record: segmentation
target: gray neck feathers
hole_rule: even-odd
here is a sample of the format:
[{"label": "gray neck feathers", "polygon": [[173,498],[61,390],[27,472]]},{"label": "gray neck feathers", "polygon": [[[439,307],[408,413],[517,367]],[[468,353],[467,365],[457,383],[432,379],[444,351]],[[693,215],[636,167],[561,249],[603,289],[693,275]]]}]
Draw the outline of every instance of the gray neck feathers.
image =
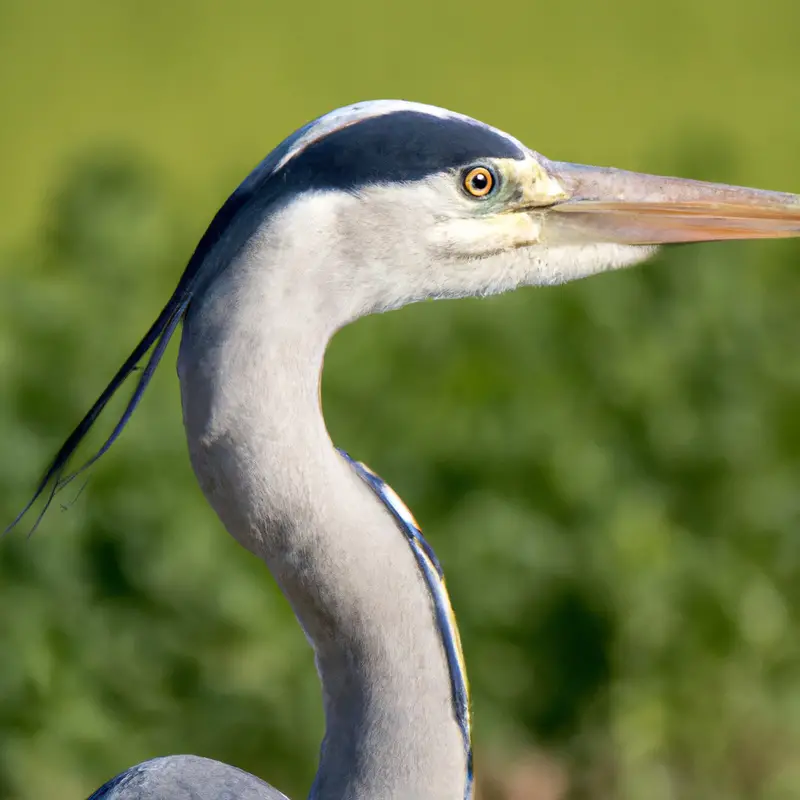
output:
[{"label": "gray neck feathers", "polygon": [[179,372],[190,457],[202,489],[228,531],[246,548],[264,560],[291,604],[314,649],[323,689],[326,730],[312,796],[318,800],[373,798],[405,800],[463,799],[466,770],[464,743],[454,716],[451,684],[430,594],[407,542],[385,507],[334,449],[326,431],[319,403],[319,380],[325,348],[332,333],[353,315],[352,300],[323,280],[325,242],[294,239],[271,228],[261,230],[193,303],[185,324],[179,359]]}]

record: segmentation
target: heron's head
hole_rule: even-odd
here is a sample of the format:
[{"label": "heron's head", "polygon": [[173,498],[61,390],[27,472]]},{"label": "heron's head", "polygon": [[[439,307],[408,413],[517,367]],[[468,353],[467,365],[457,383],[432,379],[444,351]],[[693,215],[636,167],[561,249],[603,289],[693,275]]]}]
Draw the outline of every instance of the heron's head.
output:
[{"label": "heron's head", "polygon": [[[229,201],[243,225],[230,222],[230,209],[221,213],[228,230],[220,234],[220,245],[240,249],[247,239],[257,243],[265,256],[289,259],[295,280],[343,300],[342,313],[348,318],[425,298],[491,294],[524,285],[557,283],[636,263],[648,257],[659,243],[800,235],[800,200],[797,196],[551,161],[508,135],[479,121],[434,107],[398,101],[376,101],[340,109],[312,122],[285,141],[256,169]],[[234,259],[225,256],[209,260],[224,270]]]},{"label": "heron's head", "polygon": [[34,496],[16,521],[49,486],[49,499],[75,476],[62,477],[70,457],[111,397],[152,348],[127,409],[92,463],[112,445],[133,412],[182,316],[215,294],[220,317],[241,298],[230,296],[231,282],[253,303],[259,300],[252,278],[281,266],[287,279],[278,291],[325,305],[331,330],[361,315],[428,298],[492,294],[524,285],[559,283],[645,260],[660,243],[800,236],[800,198],[792,195],[550,161],[509,135],[476,120],[434,107],[399,101],[373,101],[334,111],[306,125],[279,145],[241,184],[219,211],[200,242],[166,307],[50,464]]}]

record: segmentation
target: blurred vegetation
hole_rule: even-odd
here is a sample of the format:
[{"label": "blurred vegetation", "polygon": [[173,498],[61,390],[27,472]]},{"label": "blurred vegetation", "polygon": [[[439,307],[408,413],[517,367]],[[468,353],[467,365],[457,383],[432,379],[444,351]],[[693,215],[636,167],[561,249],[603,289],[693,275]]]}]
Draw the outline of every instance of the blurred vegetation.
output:
[{"label": "blurred vegetation", "polygon": [[[800,491],[800,314],[800,246],[790,242],[675,247],[645,267],[555,289],[529,290],[490,300],[427,303],[357,323],[336,337],[327,359],[322,393],[334,441],[381,473],[413,508],[442,560],[462,631],[474,698],[477,763],[484,798],[667,800],[786,800],[800,795]],[[340,19],[326,10],[307,33],[318,54],[311,60],[291,55],[303,10],[263,10],[239,0],[241,15],[189,16],[170,6],[77,4],[0,2],[0,63],[26,64],[27,76],[0,86],[5,179],[0,204],[25,222],[24,202],[44,216],[13,237],[0,255],[0,520],[14,518],[42,468],[161,307],[214,206],[266,148],[307,118],[358,96],[404,95],[449,105],[507,127],[550,155],[718,179],[800,189],[800,112],[785,99],[795,83],[797,6],[775,0],[750,13],[719,2],[681,3],[642,15],[629,3],[585,4],[570,30],[579,41],[558,82],[540,79],[537,106],[520,110],[509,78],[530,55],[530,24],[558,30],[565,7],[549,3],[547,26],[533,10],[508,35],[528,39],[528,50],[508,46],[490,65],[465,48],[479,5],[442,6],[420,27],[411,13],[387,31],[381,69],[368,75],[363,60],[379,58],[375,39],[344,26],[366,10],[354,0]],[[16,532],[0,543],[0,799],[81,798],[122,768],[157,754],[191,752],[222,759],[263,776],[295,798],[306,796],[322,731],[319,690],[309,647],[265,568],[228,538],[203,499],[187,463],[175,375],[168,366],[157,377],[128,431],[81,488],[65,491],[33,539]],[[620,123],[600,101],[615,92],[658,112]],[[717,89],[688,77],[703,60],[727,76]],[[217,68],[225,52],[228,78],[204,84],[207,63]],[[566,39],[542,35],[535,41],[555,58]],[[151,124],[131,133],[131,119],[151,102]],[[688,110],[694,125],[655,134]],[[600,95],[567,100],[579,84]],[[353,50],[332,60],[329,41]],[[653,100],[649,83],[673,103]],[[748,113],[731,99],[744,92]],[[245,47],[258,33],[264,49]]]}]

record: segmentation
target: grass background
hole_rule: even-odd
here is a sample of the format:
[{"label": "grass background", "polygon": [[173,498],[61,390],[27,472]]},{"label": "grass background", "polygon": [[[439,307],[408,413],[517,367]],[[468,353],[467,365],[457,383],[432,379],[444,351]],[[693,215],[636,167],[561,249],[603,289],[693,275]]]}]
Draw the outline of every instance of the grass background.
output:
[{"label": "grass background", "polygon": [[[324,405],[334,440],[388,479],[414,510],[443,562],[462,631],[474,697],[477,770],[482,798],[781,799],[800,793],[800,579],[800,398],[798,245],[788,242],[677,247],[643,268],[568,286],[479,301],[425,304],[360,322],[338,335],[325,362]],[[250,168],[289,131],[332,107],[368,97],[402,97],[447,106],[503,127],[549,157],[800,191],[799,6],[790,0],[638,2],[507,3],[449,2],[277,4],[256,0],[113,3],[0,0],[0,512],[13,519],[46,462],[158,311],[214,211]],[[292,796],[304,797],[313,774],[321,728],[319,692],[307,643],[265,570],[227,537],[199,494],[186,458],[174,372],[160,373],[130,429],[67,513],[52,512],[34,539],[15,532],[0,547],[0,798],[83,798],[115,772],[158,753],[193,752],[230,761],[265,777]]]}]

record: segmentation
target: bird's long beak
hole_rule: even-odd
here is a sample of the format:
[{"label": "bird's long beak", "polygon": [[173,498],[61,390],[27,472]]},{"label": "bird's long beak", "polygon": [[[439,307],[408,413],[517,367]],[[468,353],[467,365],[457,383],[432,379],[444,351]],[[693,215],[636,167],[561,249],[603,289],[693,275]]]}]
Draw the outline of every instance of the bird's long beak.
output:
[{"label": "bird's long beak", "polygon": [[641,245],[722,240],[780,238],[800,236],[800,199],[797,195],[645,174],[559,162],[549,162],[545,169],[551,179],[552,203],[545,214],[541,241],[561,244],[612,243]]}]

